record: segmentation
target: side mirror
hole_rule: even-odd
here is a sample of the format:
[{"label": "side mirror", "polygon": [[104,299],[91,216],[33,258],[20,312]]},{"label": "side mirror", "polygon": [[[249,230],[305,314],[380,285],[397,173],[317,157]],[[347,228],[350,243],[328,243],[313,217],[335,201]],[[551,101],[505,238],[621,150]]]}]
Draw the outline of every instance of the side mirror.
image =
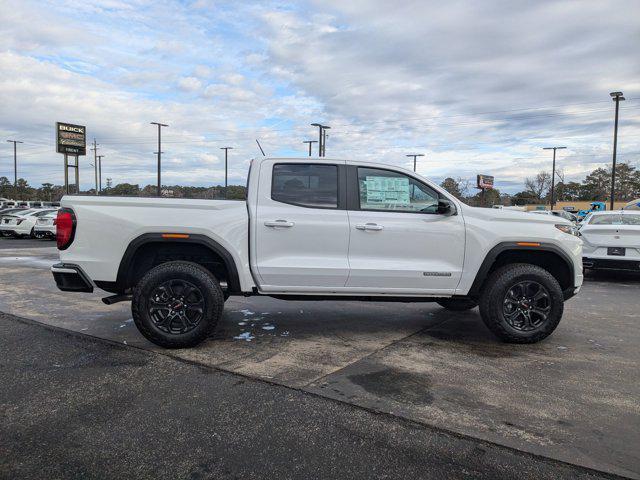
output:
[{"label": "side mirror", "polygon": [[456,214],[456,210],[454,204],[448,199],[444,198],[440,198],[438,202],[437,214],[449,216]]}]

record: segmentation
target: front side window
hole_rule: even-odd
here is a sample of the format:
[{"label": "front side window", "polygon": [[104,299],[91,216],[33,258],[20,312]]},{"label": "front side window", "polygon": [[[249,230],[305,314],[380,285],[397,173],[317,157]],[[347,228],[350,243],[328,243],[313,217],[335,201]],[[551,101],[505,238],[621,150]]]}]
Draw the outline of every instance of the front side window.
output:
[{"label": "front side window", "polygon": [[438,193],[429,187],[410,177],[401,173],[386,170],[371,168],[358,168],[358,177],[360,206],[360,210],[375,210],[403,212],[437,213],[438,205]]},{"label": "front side window", "polygon": [[275,201],[307,207],[324,208],[338,208],[338,167],[334,165],[288,164],[276,164],[273,168],[272,188],[271,197]]}]

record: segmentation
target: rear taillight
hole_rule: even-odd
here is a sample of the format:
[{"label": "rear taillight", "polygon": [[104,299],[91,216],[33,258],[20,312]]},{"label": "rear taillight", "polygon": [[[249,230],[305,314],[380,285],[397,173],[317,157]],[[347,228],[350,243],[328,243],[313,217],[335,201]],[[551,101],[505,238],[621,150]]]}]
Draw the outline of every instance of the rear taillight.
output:
[{"label": "rear taillight", "polygon": [[66,208],[62,208],[57,212],[56,225],[57,229],[56,233],[57,247],[60,250],[64,250],[70,246],[74,239],[76,224],[76,218],[73,210]]}]

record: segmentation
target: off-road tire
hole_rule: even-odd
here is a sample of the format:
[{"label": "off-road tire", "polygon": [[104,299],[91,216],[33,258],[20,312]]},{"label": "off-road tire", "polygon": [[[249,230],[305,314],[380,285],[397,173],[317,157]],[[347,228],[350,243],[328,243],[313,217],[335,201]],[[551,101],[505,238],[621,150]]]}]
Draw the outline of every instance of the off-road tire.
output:
[{"label": "off-road tire", "polygon": [[[171,261],[155,267],[146,273],[134,287],[132,299],[132,313],[133,319],[138,329],[143,336],[155,344],[167,348],[184,348],[196,346],[212,334],[222,315],[224,304],[223,293],[217,280],[212,273],[196,263],[180,261]],[[155,290],[169,280],[186,281],[198,288],[202,296],[203,305],[203,312],[198,324],[191,330],[184,333],[169,333],[162,330],[154,323],[149,312],[148,305]]]},{"label": "off-road tire", "polygon": [[[564,305],[564,299],[562,290],[558,282],[547,270],[532,264],[518,263],[504,266],[492,273],[486,281],[481,294],[479,305],[480,314],[483,321],[492,333],[504,342],[525,344],[538,342],[550,335],[556,328],[562,317]],[[536,282],[544,287],[548,293],[550,308],[546,321],[533,330],[529,331],[520,331],[509,324],[505,318],[503,306],[507,292],[519,283],[528,281]]]},{"label": "off-road tire", "polygon": [[440,306],[448,310],[453,311],[464,311],[469,310],[475,308],[478,304],[478,302],[472,299],[461,298],[444,298],[436,301]]}]

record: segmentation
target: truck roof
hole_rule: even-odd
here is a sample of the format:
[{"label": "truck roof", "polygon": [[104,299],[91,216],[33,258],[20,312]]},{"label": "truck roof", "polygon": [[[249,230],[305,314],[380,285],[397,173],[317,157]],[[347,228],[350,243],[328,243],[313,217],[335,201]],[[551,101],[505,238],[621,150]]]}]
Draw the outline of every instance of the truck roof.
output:
[{"label": "truck roof", "polygon": [[367,160],[358,160],[351,158],[344,158],[308,156],[304,156],[300,157],[255,157],[252,161],[260,162],[270,160],[297,161],[305,163],[311,163],[316,162],[320,163],[343,162],[347,162],[353,164],[360,164],[369,166],[373,165],[382,168],[387,168],[391,167],[402,171],[406,173],[424,178],[425,177],[412,170],[408,169],[396,164],[385,163]]}]

